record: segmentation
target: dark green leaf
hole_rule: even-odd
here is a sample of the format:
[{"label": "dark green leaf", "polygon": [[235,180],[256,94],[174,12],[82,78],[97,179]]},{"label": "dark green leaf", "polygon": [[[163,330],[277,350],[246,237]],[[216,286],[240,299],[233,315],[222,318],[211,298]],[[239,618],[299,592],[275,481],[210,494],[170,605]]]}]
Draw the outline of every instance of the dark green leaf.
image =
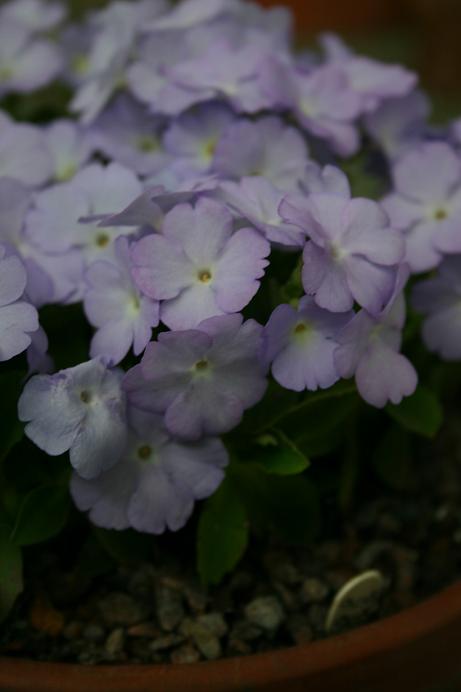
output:
[{"label": "dark green leaf", "polygon": [[348,381],[342,381],[329,389],[307,394],[300,399],[285,406],[279,407],[272,412],[272,415],[267,415],[261,425],[261,429],[254,431],[258,434],[274,428],[301,432],[309,422],[309,418],[313,413],[314,407],[323,402],[331,402],[337,399],[356,393],[355,383]]},{"label": "dark green leaf", "polygon": [[410,438],[408,433],[399,426],[393,426],[381,439],[372,457],[372,462],[375,470],[378,476],[381,480],[392,488],[400,491],[408,487],[412,479],[413,475]]},{"label": "dark green leaf", "polygon": [[123,531],[100,529],[94,529],[95,535],[101,545],[109,555],[119,563],[135,563],[148,560],[152,557],[153,543],[153,538],[149,535],[138,533],[132,530],[127,530]]},{"label": "dark green leaf", "polygon": [[7,616],[17,597],[21,592],[23,588],[22,567],[22,557],[21,550],[18,546],[13,544],[10,539],[11,529],[8,525],[0,524],[0,622]]},{"label": "dark green leaf", "polygon": [[387,413],[403,427],[411,432],[415,433],[428,438],[434,438],[441,426],[443,421],[443,409],[436,395],[430,390],[423,386],[419,386],[413,395],[404,399],[400,405],[388,405],[386,408]]},{"label": "dark green leaf", "polygon": [[47,484],[39,487],[28,493],[21,504],[16,522],[11,535],[11,539],[14,544],[21,546],[31,545],[47,540],[60,532],[66,523],[70,507],[70,499],[67,485],[61,484]]},{"label": "dark green leaf", "polygon": [[296,544],[304,544],[310,542],[318,533],[320,526],[320,507],[316,487],[304,476],[278,476],[265,473],[253,465],[241,463],[234,463],[230,468],[230,472],[245,506],[250,520],[263,531],[276,533],[289,543]]},{"label": "dark green leaf", "polygon": [[256,461],[261,468],[268,473],[279,475],[293,475],[298,474],[305,470],[309,465],[309,460],[287,436],[282,431],[275,431],[272,433],[268,433],[259,437],[254,447],[250,451],[252,461]]},{"label": "dark green leaf", "polygon": [[199,575],[205,584],[217,584],[227,572],[233,569],[241,558],[247,546],[248,540],[248,522],[245,509],[231,480],[227,477],[218,490],[206,503],[200,517],[197,538],[197,558]]},{"label": "dark green leaf", "polygon": [[13,371],[11,372],[3,372],[0,376],[0,389],[1,393],[0,400],[0,462],[4,459],[15,444],[22,438],[23,432],[23,425],[18,421],[17,410],[17,402],[21,392],[24,380],[24,372]]}]

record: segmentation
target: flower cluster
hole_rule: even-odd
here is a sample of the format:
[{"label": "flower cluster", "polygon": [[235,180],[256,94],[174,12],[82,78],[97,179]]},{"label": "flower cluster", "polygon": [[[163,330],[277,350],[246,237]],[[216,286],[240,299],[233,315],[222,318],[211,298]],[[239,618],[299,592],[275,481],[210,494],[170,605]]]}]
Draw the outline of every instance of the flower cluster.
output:
[{"label": "flower cluster", "polygon": [[[59,76],[73,91],[68,114],[44,125],[22,124],[0,111],[0,360],[7,360],[27,349],[31,374],[18,405],[27,436],[50,456],[70,452],[73,500],[99,526],[156,533],[181,528],[191,514],[195,502],[212,494],[222,481],[229,454],[219,436],[237,428],[245,412],[264,397],[270,376],[283,388],[299,392],[330,388],[342,378],[354,378],[361,397],[375,408],[398,403],[415,391],[418,379],[414,367],[401,351],[406,320],[405,289],[411,275],[438,270],[413,288],[412,306],[425,315],[423,338],[428,348],[446,359],[461,359],[461,139],[458,128],[434,132],[427,125],[429,107],[411,71],[354,54],[334,36],[323,36],[321,55],[297,54],[292,50],[290,16],[282,9],[265,10],[244,0],[141,0],[118,2],[90,15],[82,25],[63,25],[62,5],[42,0],[14,0],[0,9],[0,93],[31,91]],[[86,361],[55,373],[38,315],[43,306],[80,304],[93,331]],[[371,142],[379,154],[379,170],[387,177],[388,191],[380,201],[354,196],[341,163]]]}]

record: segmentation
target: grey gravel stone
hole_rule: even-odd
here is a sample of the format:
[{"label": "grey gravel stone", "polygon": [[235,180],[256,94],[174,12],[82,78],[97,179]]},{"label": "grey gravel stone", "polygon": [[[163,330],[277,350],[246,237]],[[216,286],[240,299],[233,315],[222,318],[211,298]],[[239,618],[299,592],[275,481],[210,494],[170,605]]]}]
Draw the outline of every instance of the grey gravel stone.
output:
[{"label": "grey gravel stone", "polygon": [[262,633],[261,628],[257,626],[252,624],[246,620],[243,620],[236,623],[232,628],[230,632],[229,638],[233,640],[240,640],[246,642],[253,641],[261,637]]},{"label": "grey gravel stone", "polygon": [[286,625],[294,644],[306,644],[312,641],[314,634],[305,616],[298,614],[292,614],[288,617]]},{"label": "grey gravel stone", "polygon": [[180,592],[163,585],[159,585],[156,590],[156,612],[158,620],[163,630],[170,632],[176,628],[182,620],[184,616],[184,610],[182,602],[182,597]]},{"label": "grey gravel stone", "polygon": [[167,650],[175,647],[185,642],[185,637],[180,634],[169,634],[162,637],[159,637],[150,643],[150,650],[154,652]]},{"label": "grey gravel stone", "polygon": [[219,638],[223,637],[228,631],[228,626],[224,618],[221,613],[212,612],[200,616],[196,618],[196,623],[210,630],[213,634]]},{"label": "grey gravel stone", "polygon": [[281,625],[285,618],[285,613],[278,599],[273,596],[261,597],[252,600],[245,608],[245,614],[248,621],[260,627],[264,630],[273,632]]},{"label": "grey gravel stone", "polygon": [[324,601],[328,595],[330,590],[328,584],[317,578],[312,577],[305,580],[302,585],[300,591],[300,598],[303,604],[307,604],[320,603]]},{"label": "grey gravel stone", "polygon": [[172,663],[182,664],[185,663],[192,663],[196,662],[200,660],[200,655],[196,648],[190,644],[186,644],[171,652],[170,659]]},{"label": "grey gravel stone", "polygon": [[99,603],[99,609],[105,623],[110,626],[123,625],[132,625],[141,622],[147,618],[148,614],[143,606],[131,596],[127,594],[119,592],[113,592],[104,597]]},{"label": "grey gravel stone", "polygon": [[105,645],[105,651],[109,658],[116,658],[123,651],[125,642],[125,634],[123,628],[117,628],[110,633],[106,640]]},{"label": "grey gravel stone", "polygon": [[105,636],[105,632],[103,628],[99,625],[95,624],[88,624],[82,631],[82,635],[84,639],[95,642],[100,642],[104,640]]}]

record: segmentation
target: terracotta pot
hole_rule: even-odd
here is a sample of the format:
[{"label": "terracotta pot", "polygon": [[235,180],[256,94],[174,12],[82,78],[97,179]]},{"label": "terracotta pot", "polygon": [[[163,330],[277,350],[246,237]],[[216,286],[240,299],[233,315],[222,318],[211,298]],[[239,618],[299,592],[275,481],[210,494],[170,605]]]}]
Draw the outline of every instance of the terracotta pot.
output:
[{"label": "terracotta pot", "polygon": [[309,34],[324,30],[339,31],[353,31],[380,27],[390,22],[395,15],[399,3],[395,0],[258,0],[264,7],[282,6],[289,7],[294,13],[297,31]]},{"label": "terracotta pot", "polygon": [[461,581],[427,601],[390,618],[326,640],[274,652],[216,662],[185,665],[123,666],[103,666],[95,667],[66,664],[52,664],[10,659],[0,660],[0,692],[281,692],[461,692]]}]

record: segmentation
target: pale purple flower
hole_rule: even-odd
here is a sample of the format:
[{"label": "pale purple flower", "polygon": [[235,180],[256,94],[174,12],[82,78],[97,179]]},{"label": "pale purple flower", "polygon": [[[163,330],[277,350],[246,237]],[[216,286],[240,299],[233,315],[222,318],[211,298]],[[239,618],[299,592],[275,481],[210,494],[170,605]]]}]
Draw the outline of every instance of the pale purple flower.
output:
[{"label": "pale purple flower", "polygon": [[66,15],[66,7],[62,2],[58,2],[39,0],[9,0],[0,10],[0,23],[4,21],[14,21],[21,24],[31,32],[38,32],[47,31],[54,28],[63,21]]},{"label": "pale purple flower", "polygon": [[148,114],[145,108],[126,94],[120,94],[98,117],[92,124],[89,133],[90,140],[93,147],[105,155],[142,175],[154,174],[164,166],[170,158],[165,151],[161,142],[160,134],[164,123],[163,119]]},{"label": "pale purple flower", "polygon": [[97,14],[94,20],[96,29],[86,61],[85,72],[85,77],[76,92],[70,106],[72,110],[80,115],[82,122],[88,123],[95,119],[124,80],[126,71],[136,40],[142,16],[137,3],[119,2],[111,4],[105,9]]},{"label": "pale purple flower", "polygon": [[101,356],[113,365],[119,363],[126,355],[132,346],[135,355],[139,355],[144,350],[152,335],[152,328],[159,324],[159,303],[144,296],[142,296],[132,280],[129,244],[127,237],[121,236],[115,240],[114,246],[116,263],[101,261],[94,262],[84,275],[88,286],[84,298],[85,313],[89,321],[97,330],[91,342],[90,353],[91,357]]},{"label": "pale purple flower", "polygon": [[165,133],[163,140],[164,147],[174,158],[184,161],[184,166],[194,172],[209,172],[213,162],[217,145],[223,133],[234,120],[235,116],[229,108],[223,104],[212,102],[198,106],[183,114],[173,121]]},{"label": "pale purple flower", "polygon": [[322,168],[317,162],[309,162],[305,169],[304,177],[300,182],[300,187],[308,194],[318,193],[336,195],[345,199],[351,199],[351,188],[347,177],[342,170],[332,165],[327,165]]},{"label": "pale purple flower", "polygon": [[[140,45],[138,58],[128,67],[126,75],[128,88],[135,97],[143,103],[148,105],[153,114],[166,112],[170,115],[177,115],[199,101],[196,92],[188,91],[181,87],[173,84],[168,71],[175,65],[187,61],[193,55],[185,34],[174,32],[164,32],[147,37]],[[165,103],[169,106],[165,111]]]},{"label": "pale purple flower", "polygon": [[26,286],[27,278],[25,269],[19,258],[15,256],[8,256],[5,247],[0,244],[0,361],[7,361],[25,350],[31,344],[31,334],[39,329],[38,316],[36,309],[22,298]]},{"label": "pale purple flower", "polygon": [[45,136],[51,155],[53,163],[53,177],[55,181],[60,182],[66,181],[73,177],[83,165],[87,163],[93,151],[93,148],[86,134],[79,125],[70,120],[61,119],[63,120],[56,120],[45,129]]},{"label": "pale purple flower", "polygon": [[27,350],[28,373],[29,375],[37,373],[43,374],[52,372],[54,368],[53,360],[48,353],[48,347],[49,345],[47,336],[43,328],[39,326],[38,330],[30,334],[31,342]]},{"label": "pale purple flower", "polygon": [[228,11],[238,4],[238,0],[183,0],[168,12],[156,17],[150,22],[146,22],[143,28],[147,31],[184,30],[210,21],[222,14]]},{"label": "pale purple flower", "polygon": [[422,328],[423,340],[429,350],[436,353],[445,360],[461,360],[461,256],[453,256],[445,258],[441,264],[435,277],[419,283],[414,287],[412,295],[412,304],[415,309],[426,316]]},{"label": "pale purple flower", "polygon": [[430,112],[430,103],[426,95],[420,91],[414,91],[405,96],[398,98],[387,99],[381,103],[378,109],[366,115],[364,121],[366,131],[390,159],[395,159],[403,154],[405,149],[412,147],[422,139],[427,127],[427,123]]},{"label": "pale purple flower", "polygon": [[154,412],[165,413],[165,424],[170,433],[184,439],[197,440],[204,435],[215,435],[230,431],[241,421],[244,410],[254,405],[263,397],[267,384],[265,375],[266,369],[261,357],[262,326],[252,320],[244,321],[240,313],[210,318],[199,324],[196,329],[161,333],[156,341],[149,344],[140,364],[127,373],[125,384],[129,399],[137,407]]},{"label": "pale purple flower", "polygon": [[402,340],[402,330],[405,323],[405,302],[403,291],[409,272],[407,265],[401,265],[394,293],[384,310],[378,316],[373,316],[365,310],[360,310],[336,337],[340,345],[335,351],[334,358],[337,370],[341,377],[348,378],[354,376],[359,393],[366,402],[378,408],[382,408],[389,402],[398,405],[404,397],[412,395],[417,387],[418,376],[412,364],[400,351]]},{"label": "pale purple flower", "polygon": [[270,254],[270,244],[253,228],[243,228],[233,233],[233,220],[229,211],[223,204],[201,197],[197,202],[195,208],[188,204],[179,205],[166,215],[163,223],[162,234],[151,234],[136,242],[133,249],[133,275],[138,286],[147,296],[161,301],[160,315],[163,322],[172,329],[186,329],[194,327],[206,318],[240,311],[246,306],[258,291],[260,281],[269,262],[265,259]]},{"label": "pale purple flower", "polygon": [[318,307],[311,297],[306,296],[300,301],[298,309],[286,304],[279,305],[272,314],[264,330],[264,354],[267,361],[271,363],[272,373],[276,381],[284,387],[295,391],[327,389],[340,379],[334,361],[334,353],[338,343],[335,338],[341,328],[345,326],[353,316],[353,312],[336,314]]},{"label": "pale purple flower", "polygon": [[196,191],[192,187],[184,191],[170,192],[162,185],[150,186],[123,210],[114,214],[103,215],[98,224],[100,228],[124,226],[138,226],[161,232],[165,215],[177,205],[182,203],[193,202],[204,192],[214,189],[214,184],[209,188],[205,185],[198,185]]},{"label": "pale purple flower", "polygon": [[224,178],[239,179],[245,176],[263,176],[275,185],[286,191],[293,189],[303,176],[308,160],[308,150],[304,139],[296,129],[285,124],[278,116],[267,116],[255,121],[240,119],[230,126],[216,146],[214,164],[214,170]]},{"label": "pale purple flower", "polygon": [[17,179],[27,185],[34,186],[40,186],[49,180],[53,173],[53,161],[45,135],[43,131],[31,125],[15,123],[0,112],[0,176],[6,176]]},{"label": "pale purple flower", "polygon": [[[237,47],[225,41],[208,44],[201,55],[168,69],[168,78],[178,87],[185,90],[187,94],[195,94],[197,103],[215,98],[223,99],[238,112],[255,113],[272,105],[260,85],[261,67],[267,56],[267,49],[263,46],[250,42]],[[171,100],[164,97],[159,106],[164,113],[173,115],[178,113],[176,99]]]},{"label": "pale purple flower", "polygon": [[53,282],[37,261],[42,254],[27,238],[24,233],[24,225],[26,214],[31,202],[32,191],[16,179],[3,177],[0,181],[0,241],[6,248],[9,254],[18,254],[26,269],[27,281],[25,291],[29,300],[37,307],[51,301],[53,297]]},{"label": "pale purple flower", "polygon": [[326,140],[335,152],[343,156],[348,156],[356,152],[359,146],[359,139],[355,122],[360,112],[361,104],[360,97],[352,90],[344,73],[335,65],[324,65],[313,68],[310,72],[297,71],[280,61],[268,60],[264,66],[262,78],[265,92],[272,96],[272,101],[293,112],[301,127],[313,136]]},{"label": "pale purple flower", "polygon": [[285,194],[273,185],[268,179],[261,177],[244,178],[239,183],[233,182],[224,182],[219,186],[220,197],[235,213],[237,217],[244,219],[263,233],[268,240],[273,243],[294,248],[302,248],[306,240],[306,234],[298,227],[283,221],[278,211],[280,205]]},{"label": "pale purple flower", "polygon": [[301,228],[310,238],[304,249],[303,257],[304,263],[302,275],[303,285],[307,294],[314,295],[318,306],[334,312],[346,312],[352,308],[354,301],[374,314],[378,313],[389,300],[394,289],[398,264],[401,260],[404,252],[404,242],[401,234],[390,227],[387,215],[378,204],[370,200],[358,198],[350,200],[336,194],[313,194],[305,198],[287,195],[280,207],[280,214],[284,220]]},{"label": "pale purple flower", "polygon": [[130,430],[127,444],[121,459],[112,469],[93,480],[85,480],[74,474],[71,483],[71,492],[78,509],[89,512],[89,517],[94,524],[109,529],[119,530],[129,528],[148,533],[160,534],[167,530],[177,531],[185,524],[192,512],[195,501],[203,499],[212,494],[223,480],[225,467],[228,462],[228,454],[222,442],[217,438],[209,438],[193,443],[185,443],[171,437],[163,425],[161,416],[131,408],[130,413]]},{"label": "pale purple flower", "polygon": [[[82,268],[99,259],[110,259],[114,257],[113,240],[120,235],[130,235],[137,231],[136,227],[119,227],[103,229],[92,223],[80,223],[78,219],[107,214],[111,211],[127,204],[141,193],[142,187],[134,173],[115,162],[106,167],[97,164],[93,164],[81,170],[71,181],[50,187],[36,195],[34,208],[28,214],[26,232],[28,237],[41,249],[50,255],[56,255],[78,250],[81,257]],[[79,275],[75,287],[75,299],[79,298],[83,289],[83,277]]]},{"label": "pale purple flower", "polygon": [[329,62],[342,70],[348,81],[350,88],[361,98],[361,112],[369,112],[375,110],[385,99],[405,96],[415,88],[417,81],[416,74],[399,65],[388,65],[373,59],[357,55],[351,52],[338,36],[327,34],[323,36],[323,45],[326,50]]},{"label": "pale purple flower", "polygon": [[443,252],[453,253],[461,252],[461,157],[445,142],[427,142],[406,152],[394,164],[392,172],[394,191],[383,200],[383,205],[390,217],[392,225],[404,232],[406,243],[406,261],[413,272],[422,272],[436,267],[440,263]]},{"label": "pale purple flower", "polygon": [[40,38],[32,38],[29,29],[21,23],[8,19],[1,19],[0,24],[0,96],[9,92],[19,92],[28,93],[44,86],[53,80],[59,73],[63,65],[62,56],[57,46],[48,40]]},{"label": "pale purple flower", "polygon": [[69,450],[71,464],[83,478],[93,478],[114,465],[120,458],[126,441],[127,431],[124,394],[121,388],[121,371],[107,369],[101,359],[95,359],[51,375],[35,375],[27,382],[18,403],[18,414],[21,421],[26,423],[25,433],[37,446],[51,456],[58,456]]}]

